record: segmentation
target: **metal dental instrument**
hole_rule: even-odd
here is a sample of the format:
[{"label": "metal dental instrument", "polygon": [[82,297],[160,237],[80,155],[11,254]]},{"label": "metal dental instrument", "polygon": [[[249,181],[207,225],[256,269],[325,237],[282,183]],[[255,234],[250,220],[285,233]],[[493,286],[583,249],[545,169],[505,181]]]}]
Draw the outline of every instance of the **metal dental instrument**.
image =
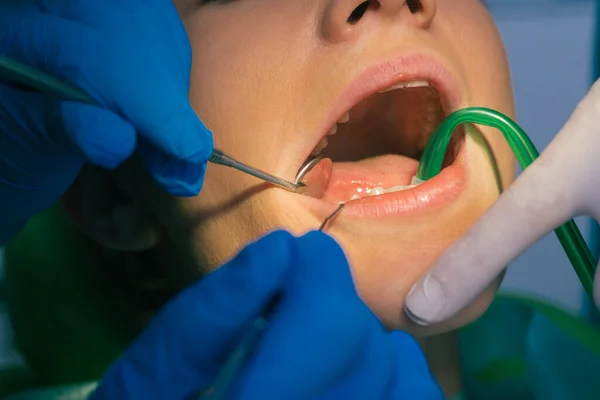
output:
[{"label": "metal dental instrument", "polygon": [[323,155],[318,155],[314,157],[313,157],[303,164],[298,173],[296,176],[294,183],[297,184],[301,184],[305,177],[324,157]]},{"label": "metal dental instrument", "polygon": [[[41,93],[45,93],[64,100],[75,101],[96,105],[95,101],[89,95],[79,88],[58,80],[51,76],[41,71],[7,57],[0,55],[0,79],[5,78],[11,82],[23,85]],[[225,154],[221,150],[215,149],[208,161],[217,164],[231,167],[247,174],[251,175],[276,186],[295,193],[304,193],[305,184],[301,183],[298,179],[294,182],[279,178],[260,170],[240,162]]]},{"label": "metal dental instrument", "polygon": [[340,203],[337,209],[330,215],[324,220],[319,229],[319,231],[323,231],[325,229],[329,222],[333,220],[342,210],[345,204],[346,203]]},{"label": "metal dental instrument", "polygon": [[217,164],[234,168],[240,171],[253,176],[270,183],[276,186],[295,193],[303,193],[302,189],[306,187],[306,185],[296,179],[296,182],[292,182],[279,178],[260,170],[242,163],[223,153],[222,151],[215,148],[208,161]]},{"label": "metal dental instrument", "polygon": [[240,373],[248,360],[251,356],[264,332],[268,326],[270,318],[275,309],[279,303],[282,294],[278,291],[269,301],[262,311],[251,323],[246,329],[240,341],[227,359],[223,367],[209,388],[200,394],[197,400],[225,400],[232,396],[230,392],[233,386],[235,379],[239,378]]}]

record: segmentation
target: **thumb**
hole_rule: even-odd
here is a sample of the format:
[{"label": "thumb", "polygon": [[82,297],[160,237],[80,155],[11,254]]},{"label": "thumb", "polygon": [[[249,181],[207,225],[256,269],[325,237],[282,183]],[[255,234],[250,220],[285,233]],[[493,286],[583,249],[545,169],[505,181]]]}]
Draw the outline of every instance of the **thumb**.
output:
[{"label": "thumb", "polygon": [[131,400],[136,399],[184,399],[207,387],[215,378],[229,352],[235,345],[243,327],[262,310],[279,287],[290,264],[296,240],[287,232],[275,232],[244,249],[236,258],[189,288],[164,307],[148,327],[123,355],[108,371],[101,385],[92,396],[92,400],[111,399]]},{"label": "thumb", "polygon": [[77,102],[67,102],[61,102],[61,114],[67,137],[71,144],[76,146],[79,151],[90,164],[110,169],[115,168],[132,154],[136,144],[136,134],[134,128],[117,115],[112,112],[102,108]]},{"label": "thumb", "polygon": [[[139,141],[133,126],[116,114],[106,109],[91,105],[75,102],[61,102],[60,109],[63,123],[69,144],[75,146],[77,151],[90,164],[109,169],[116,168],[137,150],[149,172],[158,184],[171,194],[177,196],[184,196],[197,195],[202,186],[206,168],[206,164],[195,164],[171,157],[150,143],[143,136]],[[64,141],[63,137],[54,139]],[[212,145],[208,147],[212,150]]]}]

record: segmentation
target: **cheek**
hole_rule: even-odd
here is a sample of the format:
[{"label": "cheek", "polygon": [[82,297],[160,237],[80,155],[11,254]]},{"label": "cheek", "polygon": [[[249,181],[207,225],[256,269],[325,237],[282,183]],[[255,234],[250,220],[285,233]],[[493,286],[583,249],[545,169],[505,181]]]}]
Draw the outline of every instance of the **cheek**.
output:
[{"label": "cheek", "polygon": [[[447,22],[440,29],[451,48],[456,49],[457,57],[461,64],[470,94],[467,106],[488,107],[499,111],[515,119],[515,108],[509,67],[505,48],[498,31],[491,17],[488,12],[479,1],[471,0],[440,1],[440,13],[448,14]],[[482,133],[491,146],[503,179],[503,183],[505,187],[511,183],[514,178],[515,170],[515,161],[512,151],[501,133],[495,129],[483,128]],[[469,46],[459,45],[465,41],[469,42]]]},{"label": "cheek", "polygon": [[291,27],[282,26],[286,21],[274,20],[256,25],[251,21],[263,21],[266,17],[254,15],[259,11],[248,10],[245,16],[238,12],[212,18],[212,14],[202,14],[187,24],[193,52],[190,96],[192,105],[201,118],[214,133],[215,145],[234,156],[243,157],[243,161],[259,168],[272,171],[278,167],[275,160],[264,155],[277,153],[292,123],[287,116],[298,114],[298,100],[304,82],[300,77],[300,70],[306,58],[307,39],[297,34],[299,21],[288,18]]},{"label": "cheek", "polygon": [[253,239],[259,237],[268,230],[267,224],[256,219],[259,214],[253,201],[244,201],[243,207],[236,203],[236,195],[211,191],[213,186],[208,181],[199,196],[189,199],[178,199],[177,204],[184,222],[180,228],[184,232],[180,237],[187,238],[187,246],[190,250],[195,261],[205,273],[212,270],[225,262]]},{"label": "cheek", "polygon": [[473,101],[488,104],[494,108],[514,118],[515,111],[514,107],[512,86],[508,62],[503,43],[493,25],[489,25],[479,31],[471,30],[468,35],[478,35],[476,39],[472,40],[474,46],[462,48],[465,67],[471,92],[475,94]]},{"label": "cheek", "polygon": [[253,241],[274,230],[284,228],[297,236],[319,227],[320,221],[310,217],[308,212],[292,202],[281,199],[280,189],[271,188],[257,194],[252,192],[248,195],[232,188],[228,193],[210,191],[213,185],[206,185],[197,197],[189,199],[178,199],[177,204],[184,223],[181,237],[186,237],[186,244],[191,250],[192,256],[203,272],[208,272],[223,264]]},{"label": "cheek", "polygon": [[503,43],[495,24],[489,13],[478,0],[443,0],[438,2],[438,7],[436,23],[432,28],[441,42],[446,42],[447,48],[453,49],[457,59],[461,64],[471,95],[470,101],[477,103],[485,102],[502,112],[514,116],[513,100],[508,62]]}]

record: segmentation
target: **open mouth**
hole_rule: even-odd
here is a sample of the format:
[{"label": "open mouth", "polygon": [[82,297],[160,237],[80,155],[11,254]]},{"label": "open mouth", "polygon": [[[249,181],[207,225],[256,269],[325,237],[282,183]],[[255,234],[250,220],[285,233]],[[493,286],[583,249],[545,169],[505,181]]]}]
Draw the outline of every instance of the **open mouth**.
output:
[{"label": "open mouth", "polygon": [[333,124],[312,151],[308,159],[321,155],[329,159],[322,162],[307,177],[307,185],[320,188],[320,199],[333,204],[346,203],[345,210],[355,206],[365,212],[378,215],[396,213],[403,210],[413,211],[449,197],[444,194],[456,194],[465,175],[457,162],[464,140],[464,129],[455,132],[445,157],[442,174],[420,185],[413,181],[424,147],[436,128],[446,116],[444,93],[437,89],[435,84],[425,79],[414,79],[392,85],[375,93],[354,105]]}]

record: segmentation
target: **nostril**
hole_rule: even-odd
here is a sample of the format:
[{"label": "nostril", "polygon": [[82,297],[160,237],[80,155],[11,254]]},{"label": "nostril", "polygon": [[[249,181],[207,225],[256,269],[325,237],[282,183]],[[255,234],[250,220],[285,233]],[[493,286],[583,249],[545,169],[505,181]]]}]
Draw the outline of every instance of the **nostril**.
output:
[{"label": "nostril", "polygon": [[422,4],[420,0],[407,0],[406,2],[410,12],[414,14],[420,11],[422,11]]},{"label": "nostril", "polygon": [[[366,0],[361,3],[355,8],[347,19],[347,23],[354,25],[358,23],[369,9],[370,8],[377,8],[381,5],[378,0]],[[406,4],[409,10],[413,14],[423,11],[423,5],[421,0],[406,0]]]},{"label": "nostril", "polygon": [[358,5],[352,12],[348,18],[347,21],[348,23],[353,25],[359,22],[369,8],[371,4],[371,0],[367,0]]}]

